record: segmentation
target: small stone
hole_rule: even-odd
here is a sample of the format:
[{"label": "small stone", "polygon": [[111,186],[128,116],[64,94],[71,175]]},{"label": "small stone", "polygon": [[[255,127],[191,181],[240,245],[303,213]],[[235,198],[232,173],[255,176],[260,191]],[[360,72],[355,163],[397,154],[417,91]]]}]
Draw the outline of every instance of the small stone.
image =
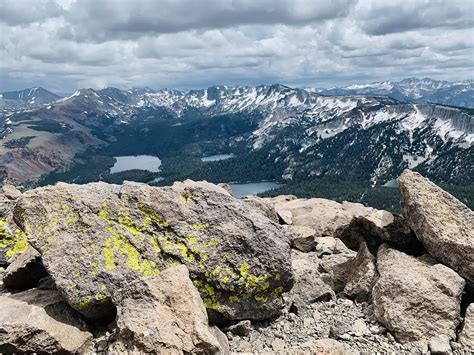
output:
[{"label": "small stone", "polygon": [[430,339],[428,345],[431,352],[431,354],[435,355],[436,354],[441,355],[450,354],[452,350],[450,345],[450,341],[447,335],[441,334],[435,336]]},{"label": "small stone", "polygon": [[365,321],[361,319],[357,319],[354,323],[352,327],[352,329],[355,335],[360,337],[364,335],[367,331],[368,330],[366,325]]},{"label": "small stone", "polygon": [[249,334],[252,329],[250,320],[243,320],[234,325],[228,326],[227,330],[236,335],[242,336],[246,336],[249,335]]},{"label": "small stone", "polygon": [[285,341],[282,339],[276,339],[272,341],[271,345],[273,350],[276,351],[280,351],[285,349],[285,345],[286,345]]},{"label": "small stone", "polygon": [[313,318],[315,321],[319,321],[321,318],[321,313],[319,311],[315,310],[313,313]]}]

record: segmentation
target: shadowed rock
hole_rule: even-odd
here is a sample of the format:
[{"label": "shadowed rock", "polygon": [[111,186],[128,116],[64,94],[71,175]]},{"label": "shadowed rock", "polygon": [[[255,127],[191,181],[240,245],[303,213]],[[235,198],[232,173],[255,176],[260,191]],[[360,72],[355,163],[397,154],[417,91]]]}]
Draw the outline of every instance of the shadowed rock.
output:
[{"label": "shadowed rock", "polygon": [[78,314],[65,303],[58,292],[32,289],[24,292],[8,295],[0,295],[0,353],[30,353],[34,352],[43,353],[80,353],[86,350],[93,337],[79,318]]}]

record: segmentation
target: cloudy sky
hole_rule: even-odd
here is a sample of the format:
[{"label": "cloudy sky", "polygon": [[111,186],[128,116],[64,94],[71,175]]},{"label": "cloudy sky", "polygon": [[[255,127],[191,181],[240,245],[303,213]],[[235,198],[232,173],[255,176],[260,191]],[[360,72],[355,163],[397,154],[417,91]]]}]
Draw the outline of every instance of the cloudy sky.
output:
[{"label": "cloudy sky", "polygon": [[278,83],[302,87],[326,87],[416,76],[452,80],[474,79],[474,0],[468,0],[247,0],[0,0],[0,91],[40,85],[57,92],[69,92],[79,88],[113,86],[124,88],[149,86],[154,87],[195,88],[218,84],[243,84]]}]

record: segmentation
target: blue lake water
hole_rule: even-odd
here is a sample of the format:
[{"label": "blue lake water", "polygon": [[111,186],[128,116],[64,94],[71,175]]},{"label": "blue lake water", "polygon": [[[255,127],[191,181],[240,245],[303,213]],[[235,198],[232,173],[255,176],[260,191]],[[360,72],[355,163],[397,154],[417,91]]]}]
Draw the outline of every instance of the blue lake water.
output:
[{"label": "blue lake water", "polygon": [[138,156],[125,156],[115,157],[116,161],[114,165],[110,170],[111,173],[116,173],[129,170],[138,169],[143,170],[147,170],[151,172],[159,172],[161,163],[161,161],[157,156],[142,155]]},{"label": "blue lake water", "polygon": [[383,186],[393,188],[398,188],[398,184],[397,179],[392,179],[394,180],[390,180],[386,182]]},{"label": "blue lake water", "polygon": [[259,193],[267,191],[278,187],[282,185],[276,182],[266,181],[261,182],[236,183],[231,183],[229,184],[231,188],[233,196],[239,198],[255,195]]},{"label": "blue lake water", "polygon": [[206,162],[222,160],[228,159],[234,157],[234,155],[232,154],[218,154],[216,155],[215,155],[204,157],[201,158],[201,161]]}]

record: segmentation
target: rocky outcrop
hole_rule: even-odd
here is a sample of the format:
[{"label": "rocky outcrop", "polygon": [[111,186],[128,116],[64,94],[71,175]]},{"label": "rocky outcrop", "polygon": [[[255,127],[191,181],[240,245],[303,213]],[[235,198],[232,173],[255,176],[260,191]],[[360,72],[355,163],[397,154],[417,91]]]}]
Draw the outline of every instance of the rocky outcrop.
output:
[{"label": "rocky outcrop", "polygon": [[125,182],[122,186],[97,183],[79,186],[60,183],[53,187],[40,188],[26,192],[15,207],[15,219],[26,233],[30,242],[41,254],[44,266],[56,282],[57,287],[71,306],[90,319],[109,316],[113,312],[112,299],[124,286],[141,278],[157,275],[163,270],[178,264],[184,264],[188,267],[191,278],[198,289],[210,314],[215,320],[234,319],[265,319],[277,313],[281,304],[280,295],[293,285],[289,242],[282,228],[271,221],[260,212],[244,202],[230,196],[227,191],[215,185],[188,181],[171,187],[157,188],[142,184]]},{"label": "rocky outcrop", "polygon": [[471,303],[468,307],[465,314],[463,327],[459,335],[458,341],[464,350],[474,351],[474,303]]},{"label": "rocky outcrop", "polygon": [[218,341],[209,327],[206,310],[198,292],[189,277],[188,270],[183,264],[174,268],[170,268],[164,271],[158,276],[151,277],[144,280],[138,280],[116,295],[117,313],[117,323],[121,343],[130,344],[141,351],[148,353],[156,352],[197,353],[214,353],[218,351],[220,346]]},{"label": "rocky outcrop", "polygon": [[80,319],[78,314],[67,305],[58,292],[32,289],[20,293],[12,294],[0,294],[0,353],[79,353],[84,352],[92,341],[92,336]]},{"label": "rocky outcrop", "polygon": [[15,255],[12,259],[11,264],[7,267],[3,276],[3,282],[5,287],[13,289],[23,289],[35,287],[38,283],[39,280],[47,276],[47,273],[42,264],[40,254],[35,249],[30,246],[25,252]]},{"label": "rocky outcrop", "polygon": [[460,302],[465,282],[460,276],[446,266],[439,264],[429,256],[416,258],[391,248],[384,244],[379,250],[377,256],[377,268],[380,276],[373,289],[373,300],[377,319],[389,329],[398,341],[403,342],[426,340],[436,335],[443,334],[454,340],[456,329],[460,321]]},{"label": "rocky outcrop", "polygon": [[347,282],[344,288],[344,293],[360,302],[370,302],[372,297],[371,295],[373,287],[378,277],[378,273],[376,267],[376,260],[367,247],[366,243],[362,243],[354,260],[351,264],[350,274],[347,279]]},{"label": "rocky outcrop", "polygon": [[381,210],[374,210],[366,215],[355,216],[349,225],[338,229],[335,235],[341,240],[350,248],[354,250],[358,250],[361,244],[365,242],[371,251],[375,252],[382,243],[386,242],[390,242],[398,248],[411,254],[415,254],[420,255],[424,253],[424,249],[418,240],[406,221],[402,216]]},{"label": "rocky outcrop", "polygon": [[402,200],[403,213],[418,238],[430,254],[439,261],[457,272],[473,285],[474,281],[474,212],[458,200],[416,172],[406,170],[398,179]]}]

